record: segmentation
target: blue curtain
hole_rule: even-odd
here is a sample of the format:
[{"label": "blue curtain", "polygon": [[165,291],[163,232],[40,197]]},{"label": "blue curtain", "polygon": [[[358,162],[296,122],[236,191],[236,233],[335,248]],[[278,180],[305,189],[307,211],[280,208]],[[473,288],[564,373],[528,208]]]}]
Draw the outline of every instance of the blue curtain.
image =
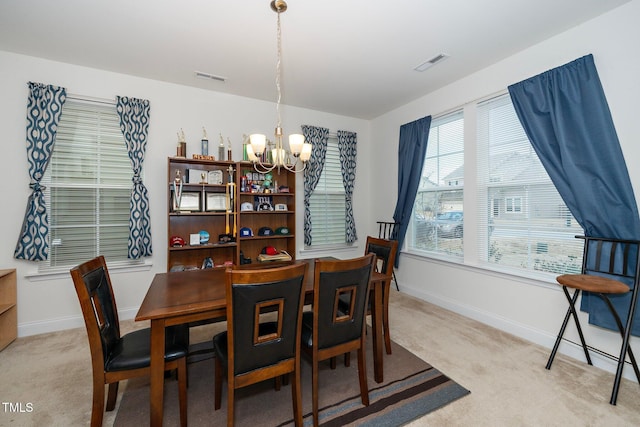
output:
[{"label": "blue curtain", "polygon": [[[395,222],[400,224],[398,231],[398,248],[402,247],[410,220],[417,191],[420,181],[425,158],[431,121],[431,116],[427,116],[412,122],[400,126],[398,168],[398,186],[396,207],[393,216]],[[399,253],[394,266],[399,267]]]},{"label": "blue curtain", "polygon": [[48,165],[54,147],[57,130],[63,105],[66,99],[66,88],[29,82],[26,136],[27,159],[29,164],[30,186],[32,192],[28,199],[25,216],[19,238],[14,253],[14,258],[35,261],[42,261],[48,259],[49,249],[49,224],[43,192],[45,188],[39,184]]},{"label": "blue curtain", "polygon": [[[640,218],[626,165],[603,89],[591,54],[508,87],[517,114],[528,137],[559,193],[587,236],[640,240]],[[584,292],[581,303],[581,309],[589,313],[589,322],[596,325],[617,330],[615,323],[604,302],[595,295]],[[631,295],[613,298],[613,302],[625,323]],[[635,321],[633,335],[640,335],[640,322]],[[638,317],[637,311],[634,320]]]},{"label": "blue curtain", "polygon": [[353,210],[352,200],[355,180],[357,151],[357,134],[354,132],[342,131],[338,131],[337,134],[341,165],[341,171],[345,193],[345,206],[346,216],[345,220],[346,236],[346,243],[351,244],[357,240],[357,236]]},{"label": "blue curtain", "polygon": [[128,248],[128,258],[135,259],[152,255],[152,244],[148,192],[142,181],[141,173],[145,156],[148,133],[150,104],[148,100],[124,97],[117,97],[117,110],[120,120],[120,125],[126,144],[128,153],[133,169],[133,182],[130,205]]},{"label": "blue curtain", "polygon": [[310,210],[310,198],[317,185],[324,166],[328,141],[329,129],[325,128],[303,125],[302,131],[306,141],[312,144],[312,153],[304,171],[304,245],[309,247],[312,243],[312,238],[311,234],[312,228],[312,224]]}]

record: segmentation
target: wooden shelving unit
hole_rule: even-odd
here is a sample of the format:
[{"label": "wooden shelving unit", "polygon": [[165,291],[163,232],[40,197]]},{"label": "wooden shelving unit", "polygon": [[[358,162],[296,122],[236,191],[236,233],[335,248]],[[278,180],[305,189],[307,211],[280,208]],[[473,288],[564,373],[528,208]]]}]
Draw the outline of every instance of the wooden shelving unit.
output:
[{"label": "wooden shelving unit", "polygon": [[[274,211],[245,211],[239,210],[239,223],[241,227],[248,227],[253,231],[254,237],[239,237],[239,248],[243,253],[244,257],[249,258],[256,264],[257,257],[265,246],[274,246],[277,250],[288,252],[295,260],[295,232],[296,226],[295,203],[296,197],[295,174],[281,168],[280,174],[276,169],[270,172],[273,178],[273,193],[254,193],[247,191],[239,191],[239,207],[244,203],[251,203],[255,206],[257,197],[266,197],[270,198]],[[289,234],[283,235],[260,236],[259,231],[263,226],[275,231],[282,227],[288,229]],[[249,173],[254,173],[253,164],[246,162],[239,163],[240,177],[245,176]],[[279,204],[286,206],[286,210],[276,210]],[[279,187],[286,187],[289,192],[280,192]],[[241,183],[237,188],[242,189]]]},{"label": "wooden shelving unit", "polygon": [[[261,186],[246,187],[247,175],[256,172],[250,162],[223,162],[169,157],[167,170],[168,184],[167,200],[168,230],[168,239],[174,236],[180,236],[187,243],[181,247],[174,247],[167,241],[167,271],[175,270],[201,268],[206,258],[211,258],[215,267],[223,266],[225,262],[239,265],[242,256],[255,264],[259,254],[265,246],[272,246],[281,251],[286,251],[295,258],[295,174],[283,169],[278,173],[277,169],[271,172],[273,179],[267,194]],[[240,211],[242,203],[256,204],[256,197],[268,197],[274,210],[264,211]],[[181,201],[189,210],[182,210],[176,204],[174,179],[178,173],[182,182]],[[258,236],[261,227],[268,227],[274,231],[282,227],[290,232],[285,235]],[[201,230],[209,234],[209,240],[200,244],[192,244],[190,235],[198,235]],[[244,227],[251,228],[254,235],[250,237],[240,237],[240,229]],[[286,208],[286,210],[276,210],[276,204]],[[279,192],[280,187],[287,188],[289,192]],[[223,182],[217,183],[221,174]],[[231,241],[226,242],[227,237],[231,237]],[[208,177],[213,173],[213,180]]]},{"label": "wooden shelving unit", "polygon": [[15,269],[2,269],[0,272],[0,351],[8,346],[11,342],[17,338],[17,278]]}]

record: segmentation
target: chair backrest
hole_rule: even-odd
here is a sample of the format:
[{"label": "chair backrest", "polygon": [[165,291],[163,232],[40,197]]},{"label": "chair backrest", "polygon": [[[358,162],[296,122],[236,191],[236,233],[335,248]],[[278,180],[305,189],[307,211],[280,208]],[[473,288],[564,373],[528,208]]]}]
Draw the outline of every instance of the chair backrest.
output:
[{"label": "chair backrest", "polygon": [[[369,293],[369,283],[374,267],[375,255],[371,253],[359,258],[344,260],[324,260],[320,259],[315,261],[314,282],[314,302],[313,306],[314,324],[313,347],[319,350],[358,339],[365,333],[365,319]],[[340,300],[347,302],[349,309],[340,308]]]},{"label": "chair backrest", "polygon": [[105,362],[112,349],[120,339],[120,333],[118,313],[109,274],[105,260],[103,256],[99,256],[71,269],[70,272],[82,310],[87,331],[94,368],[104,369]]},{"label": "chair backrest", "polygon": [[391,240],[398,240],[398,232],[400,224],[396,222],[392,222],[378,221],[378,232],[379,230],[378,238],[382,239]]},{"label": "chair backrest", "polygon": [[[372,253],[376,255],[376,271],[388,275],[392,274],[394,264],[397,252],[398,242],[397,240],[393,240],[381,239],[370,236],[368,236],[366,241],[365,254]],[[382,264],[378,267],[377,263],[381,263]]]},{"label": "chair backrest", "polygon": [[576,236],[585,240],[584,246],[582,270],[582,274],[597,275],[615,279],[627,284],[630,288],[634,288],[640,277],[640,241],[607,238]]},{"label": "chair backrest", "polygon": [[[304,279],[308,266],[305,262],[281,267],[254,269],[228,269],[226,277],[228,348],[228,363],[229,371],[236,375],[252,371],[258,368],[273,365],[283,360],[294,358],[300,346],[301,322],[305,290]],[[275,322],[275,326],[264,335],[260,328],[260,323]]]}]

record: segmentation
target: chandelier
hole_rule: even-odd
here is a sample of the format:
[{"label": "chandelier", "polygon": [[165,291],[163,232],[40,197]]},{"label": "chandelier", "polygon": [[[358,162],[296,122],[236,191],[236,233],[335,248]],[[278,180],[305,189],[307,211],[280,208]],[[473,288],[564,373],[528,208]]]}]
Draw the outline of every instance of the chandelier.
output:
[{"label": "chandelier", "polygon": [[290,151],[285,150],[283,143],[283,130],[281,126],[281,58],[282,54],[281,45],[281,31],[280,14],[288,9],[285,0],[273,0],[270,4],[272,10],[277,13],[277,52],[276,75],[277,103],[276,102],[277,122],[275,130],[275,148],[271,143],[267,144],[266,136],[262,134],[250,134],[250,144],[246,146],[249,160],[253,162],[255,170],[260,173],[267,173],[277,168],[278,172],[283,168],[289,171],[298,173],[303,171],[311,155],[311,143],[306,143],[303,134],[293,134],[289,136],[289,143]]}]

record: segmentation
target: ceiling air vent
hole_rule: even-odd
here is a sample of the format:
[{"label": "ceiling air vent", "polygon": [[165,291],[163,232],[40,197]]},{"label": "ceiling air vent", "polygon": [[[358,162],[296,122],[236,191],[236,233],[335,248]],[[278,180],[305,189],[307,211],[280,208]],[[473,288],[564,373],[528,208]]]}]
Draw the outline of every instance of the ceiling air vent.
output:
[{"label": "ceiling air vent", "polygon": [[415,72],[416,71],[422,72],[436,64],[444,60],[449,57],[449,55],[444,53],[441,53],[424,62],[414,68]]},{"label": "ceiling air vent", "polygon": [[197,71],[195,71],[195,75],[197,78],[213,80],[217,81],[224,82],[226,81],[226,77],[219,76],[208,73]]}]

